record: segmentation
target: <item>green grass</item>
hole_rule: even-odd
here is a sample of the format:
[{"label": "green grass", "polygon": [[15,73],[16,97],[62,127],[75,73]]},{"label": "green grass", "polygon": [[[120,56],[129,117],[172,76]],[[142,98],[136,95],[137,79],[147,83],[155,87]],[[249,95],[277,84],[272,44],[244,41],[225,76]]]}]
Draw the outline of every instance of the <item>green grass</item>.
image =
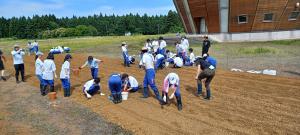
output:
[{"label": "green grass", "polygon": [[245,48],[242,48],[238,49],[238,53],[243,54],[259,55],[264,54],[276,54],[277,52],[278,51],[274,48],[268,47],[249,47]]},{"label": "green grass", "polygon": [[300,40],[298,39],[294,40],[283,40],[273,41],[269,41],[270,43],[280,45],[300,45]]}]

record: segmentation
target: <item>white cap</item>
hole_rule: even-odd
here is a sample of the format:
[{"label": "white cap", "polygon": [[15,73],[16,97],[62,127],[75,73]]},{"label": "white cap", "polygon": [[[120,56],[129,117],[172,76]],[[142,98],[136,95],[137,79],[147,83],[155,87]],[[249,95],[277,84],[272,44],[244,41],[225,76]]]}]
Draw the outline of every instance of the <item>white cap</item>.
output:
[{"label": "white cap", "polygon": [[172,75],[169,79],[170,84],[173,85],[177,82],[176,78],[173,76]]},{"label": "white cap", "polygon": [[203,54],[203,57],[207,57],[208,55],[207,54]]},{"label": "white cap", "polygon": [[17,44],[16,45],[15,43],[14,48],[15,48],[19,47],[17,48],[21,47]]},{"label": "white cap", "polygon": [[142,47],[142,50],[148,50],[148,48],[146,47]]},{"label": "white cap", "polygon": [[127,43],[126,42],[122,42],[122,45],[126,45]]},{"label": "white cap", "polygon": [[39,56],[44,55],[42,52],[37,52],[36,55]]}]

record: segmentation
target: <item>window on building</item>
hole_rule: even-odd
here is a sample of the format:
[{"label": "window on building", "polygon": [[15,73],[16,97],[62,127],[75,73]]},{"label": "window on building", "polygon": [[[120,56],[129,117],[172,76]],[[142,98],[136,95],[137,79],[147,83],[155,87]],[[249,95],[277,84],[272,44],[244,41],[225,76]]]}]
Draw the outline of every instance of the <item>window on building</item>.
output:
[{"label": "window on building", "polygon": [[273,20],[273,18],[274,14],[272,13],[266,13],[265,15],[264,13],[264,18],[263,22],[272,22]]},{"label": "window on building", "polygon": [[291,12],[291,13],[289,17],[289,20],[297,20],[298,17],[300,13],[299,11],[295,11]]},{"label": "window on building", "polygon": [[246,15],[239,15],[238,18],[238,22],[239,24],[248,23],[248,16]]}]

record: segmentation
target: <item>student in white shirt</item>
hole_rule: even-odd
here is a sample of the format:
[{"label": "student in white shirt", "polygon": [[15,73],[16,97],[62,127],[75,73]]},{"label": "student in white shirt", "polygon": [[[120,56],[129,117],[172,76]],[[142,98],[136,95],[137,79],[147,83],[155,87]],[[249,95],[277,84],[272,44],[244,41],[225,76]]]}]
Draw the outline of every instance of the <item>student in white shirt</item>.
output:
[{"label": "student in white shirt", "polygon": [[164,64],[165,58],[162,54],[156,54],[155,59],[155,70],[158,70],[159,68],[162,69],[164,68]]},{"label": "student in white shirt", "polygon": [[124,62],[124,66],[126,67],[130,67],[129,57],[128,59],[129,55],[128,54],[127,46],[126,42],[122,42],[121,48],[122,50],[122,54]]},{"label": "student in white shirt", "polygon": [[193,49],[191,48],[189,48],[190,56],[186,59],[185,64],[185,66],[193,66],[195,60],[195,56],[193,52]]},{"label": "student in white shirt", "polygon": [[124,91],[135,92],[139,90],[139,85],[137,80],[133,76],[129,76],[129,75],[125,73],[121,75],[122,83],[123,92]]},{"label": "student in white shirt", "polygon": [[152,46],[153,47],[150,39],[147,39],[144,47],[147,47],[148,48],[148,52],[150,52],[151,54],[152,50]]},{"label": "student in white shirt", "polygon": [[168,94],[170,89],[172,89],[175,91],[171,94],[170,99],[171,99],[175,96],[177,100],[177,106],[179,111],[183,110],[182,109],[182,104],[180,90],[180,83],[179,76],[175,73],[169,73],[165,78],[163,84],[163,97],[164,101],[168,104],[168,98],[169,100]]},{"label": "student in white shirt", "polygon": [[30,56],[33,52],[34,54],[34,48],[32,43],[30,42],[28,42],[27,46],[29,53]]},{"label": "student in white shirt", "polygon": [[143,91],[144,98],[148,98],[149,96],[148,85],[150,85],[150,86],[154,92],[154,95],[155,93],[157,100],[161,103],[159,104],[164,104],[164,103],[160,95],[155,83],[155,76],[154,63],[154,59],[152,55],[148,53],[148,49],[144,47],[143,46],[142,51],[143,55],[141,63],[145,70],[145,75],[143,84],[144,88],[144,93]]},{"label": "student in white shirt", "polygon": [[6,62],[6,57],[4,57],[3,53],[0,48],[0,76],[2,80],[6,81],[7,80],[4,76],[4,68],[5,70],[4,63],[2,62]]},{"label": "student in white shirt", "polygon": [[83,92],[89,100],[93,95],[94,95],[98,93],[98,91],[100,91],[100,95],[102,96],[106,94],[101,93],[100,88],[101,90],[100,82],[100,78],[97,77],[97,78],[91,80],[85,83],[83,87]]},{"label": "student in white shirt", "polygon": [[46,60],[44,62],[43,70],[42,74],[43,82],[43,87],[42,94],[43,96],[47,95],[47,91],[46,91],[48,84],[50,87],[50,92],[54,92],[54,77],[57,78],[56,71],[56,67],[54,61],[54,55],[51,53],[49,53]]},{"label": "student in white shirt", "polygon": [[152,42],[153,52],[156,53],[158,51],[159,47],[159,42],[157,40],[153,40]]},{"label": "student in white shirt", "polygon": [[35,40],[32,44],[34,52],[37,53],[39,50],[39,45],[37,41]]},{"label": "student in white shirt", "polygon": [[64,90],[64,97],[70,97],[71,95],[70,77],[70,73],[71,69],[70,68],[70,64],[72,57],[70,54],[67,54],[64,59],[64,62],[61,69],[60,75],[60,79],[62,83],[62,86]]},{"label": "student in white shirt", "polygon": [[98,74],[99,66],[98,66],[100,62],[104,62],[103,61],[95,58],[92,57],[94,56],[88,56],[88,60],[86,61],[84,65],[83,65],[78,69],[81,69],[87,66],[91,69],[91,74],[93,79],[97,78],[98,76]]},{"label": "student in white shirt", "polygon": [[42,73],[43,71],[43,60],[42,62],[43,57],[43,53],[39,52],[36,53],[35,69],[35,73],[40,82],[40,91],[42,95],[43,85]]},{"label": "student in white shirt", "polygon": [[165,52],[166,50],[165,49],[167,46],[166,42],[163,37],[159,37],[159,41],[160,41],[158,53],[164,55],[165,56],[166,55]]},{"label": "student in white shirt", "polygon": [[16,45],[15,44],[14,49],[11,53],[13,57],[13,61],[16,74],[15,72],[15,74],[16,82],[19,83],[19,73],[21,73],[21,76],[22,82],[25,82],[25,70],[23,58],[25,54],[24,50],[20,49],[20,46],[18,45]]},{"label": "student in white shirt", "polygon": [[183,60],[179,57],[175,57],[174,60],[174,68],[181,68],[183,65]]}]

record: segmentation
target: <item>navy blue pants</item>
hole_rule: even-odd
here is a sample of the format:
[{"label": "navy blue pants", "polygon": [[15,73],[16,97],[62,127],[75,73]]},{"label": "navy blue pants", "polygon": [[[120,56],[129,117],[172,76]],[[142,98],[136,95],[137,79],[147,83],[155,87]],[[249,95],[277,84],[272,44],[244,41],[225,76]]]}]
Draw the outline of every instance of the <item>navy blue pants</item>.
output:
[{"label": "navy blue pants", "polygon": [[164,58],[164,57],[161,58],[156,61],[155,68],[156,71],[158,68],[163,68]]},{"label": "navy blue pants", "polygon": [[91,68],[91,74],[93,79],[97,78],[98,76],[98,68]]},{"label": "navy blue pants", "polygon": [[64,89],[67,89],[71,87],[70,84],[70,79],[61,79],[62,85]]},{"label": "navy blue pants", "polygon": [[148,89],[148,85],[150,85],[151,88],[154,92],[158,99],[159,93],[157,87],[155,83],[155,70],[153,69],[147,69],[146,72],[143,83],[144,89],[144,97],[148,97],[149,95]]},{"label": "navy blue pants", "polygon": [[51,86],[54,86],[54,80],[47,80],[43,79],[43,86],[49,86],[47,85]]},{"label": "navy blue pants", "polygon": [[122,81],[120,76],[116,74],[112,74],[109,79],[108,81],[108,85],[112,95],[119,94],[121,94],[122,90]]},{"label": "navy blue pants", "polygon": [[123,55],[124,63],[125,66],[129,66],[130,63],[128,58],[128,54],[125,52],[123,52],[122,55]]}]

